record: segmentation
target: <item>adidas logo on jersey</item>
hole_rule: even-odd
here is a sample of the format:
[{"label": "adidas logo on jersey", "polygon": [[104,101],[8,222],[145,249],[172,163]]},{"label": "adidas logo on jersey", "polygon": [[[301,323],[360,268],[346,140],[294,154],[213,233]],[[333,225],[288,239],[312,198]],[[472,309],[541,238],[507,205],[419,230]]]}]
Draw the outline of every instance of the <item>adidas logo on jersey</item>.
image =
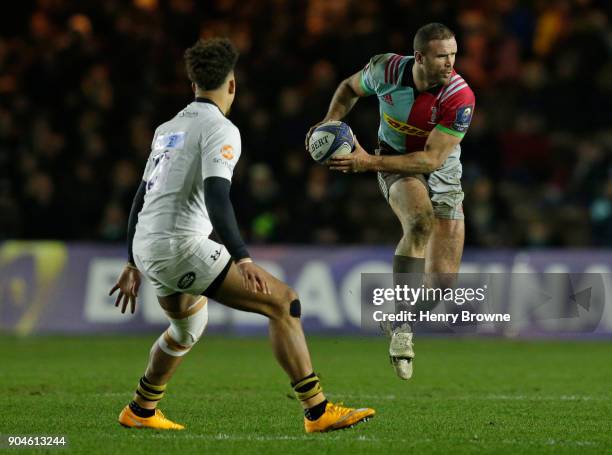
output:
[{"label": "adidas logo on jersey", "polygon": [[388,104],[389,104],[393,106],[394,104],[391,94],[386,94],[388,95],[385,95],[381,98]]}]

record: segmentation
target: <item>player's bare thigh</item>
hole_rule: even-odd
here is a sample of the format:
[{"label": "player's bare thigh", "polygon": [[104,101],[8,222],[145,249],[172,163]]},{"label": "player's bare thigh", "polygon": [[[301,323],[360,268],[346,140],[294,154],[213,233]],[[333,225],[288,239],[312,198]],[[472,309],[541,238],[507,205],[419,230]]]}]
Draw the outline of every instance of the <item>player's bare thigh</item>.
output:
[{"label": "player's bare thigh", "polygon": [[[271,294],[257,293],[245,289],[240,274],[236,265],[232,263],[223,282],[211,298],[226,306],[240,310],[257,313],[274,318],[282,307],[287,312],[290,302],[298,298],[296,293],[287,285],[264,270],[263,272],[269,287]],[[183,313],[199,300],[206,297],[199,295],[194,295],[183,293],[176,293],[171,295],[157,298],[163,310],[172,313]]]},{"label": "player's bare thigh", "polygon": [[297,294],[286,284],[264,270],[262,272],[270,290],[270,294],[265,294],[261,292],[255,292],[247,290],[243,284],[242,277],[236,265],[232,263],[224,280],[220,286],[211,297],[220,303],[235,309],[261,314],[273,318],[278,318],[283,313],[289,312],[290,303],[298,298]]},{"label": "player's bare thigh", "polygon": [[415,177],[405,177],[393,183],[389,190],[389,203],[396,214],[400,214],[398,217],[417,212],[428,211],[433,211],[427,189],[421,180]]},{"label": "player's bare thigh", "polygon": [[392,184],[389,190],[389,203],[402,226],[403,234],[396,247],[395,254],[397,255],[421,258],[425,256],[425,248],[430,235],[433,222],[433,208],[425,185],[418,179],[414,177],[405,177]]},{"label": "player's bare thigh", "polygon": [[158,296],[158,301],[163,310],[167,313],[183,313],[191,307],[197,302],[202,299],[205,299],[206,297],[198,295],[194,295],[183,293],[176,293],[166,296],[162,297]]},{"label": "player's bare thigh", "polygon": [[405,177],[393,183],[389,190],[389,203],[394,212],[402,224],[402,228],[406,228],[405,224],[409,224],[418,215],[423,214],[430,217],[433,215],[433,209],[426,186],[417,177]]}]

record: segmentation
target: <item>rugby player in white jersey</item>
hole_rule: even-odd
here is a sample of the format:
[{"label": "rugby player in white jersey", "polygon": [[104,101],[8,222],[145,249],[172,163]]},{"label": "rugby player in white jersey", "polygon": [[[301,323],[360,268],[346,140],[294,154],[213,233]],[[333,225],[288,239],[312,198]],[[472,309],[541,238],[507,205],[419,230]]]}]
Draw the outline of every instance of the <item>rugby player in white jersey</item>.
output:
[{"label": "rugby player in white jersey", "polygon": [[[240,235],[230,198],[231,177],[241,153],[240,131],[226,118],[236,94],[234,67],[238,57],[237,51],[229,40],[217,38],[199,42],[185,52],[186,67],[196,98],[173,118],[157,128],[143,178],[133,203],[128,226],[128,263],[111,292],[119,291],[115,304],[124,312],[128,306],[134,312],[142,273],[154,287],[160,303],[171,325],[155,342],[151,348],[148,365],[130,404],[121,411],[118,421],[125,427],[181,430],[185,427],[169,420],[156,408],[168,383],[185,355],[201,337],[207,324],[207,296],[231,308],[262,314],[269,318],[269,332],[275,357],[290,379],[297,398],[304,409],[305,432],[320,432],[349,427],[374,415],[375,411],[368,408],[354,409],[333,404],[326,399],[312,365],[300,319],[300,302],[294,290],[268,273],[253,262]],[[221,245],[208,238],[213,229],[222,241]]]}]

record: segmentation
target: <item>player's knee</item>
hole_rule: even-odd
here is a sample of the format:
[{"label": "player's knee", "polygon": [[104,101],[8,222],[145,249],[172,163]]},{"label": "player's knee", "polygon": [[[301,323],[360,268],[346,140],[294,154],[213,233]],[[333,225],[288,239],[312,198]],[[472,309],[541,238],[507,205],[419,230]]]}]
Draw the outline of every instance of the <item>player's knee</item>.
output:
[{"label": "player's knee", "polygon": [[299,298],[299,297],[295,290],[289,287],[286,287],[288,288],[284,291],[283,299],[285,302],[289,302],[300,299]]},{"label": "player's knee", "polygon": [[275,300],[271,314],[268,316],[272,319],[297,318],[301,317],[301,304],[297,293],[293,289],[286,285]]},{"label": "player's knee", "polygon": [[416,237],[428,239],[433,229],[434,216],[432,211],[425,211],[417,214],[414,220],[413,225],[413,232]]},{"label": "player's knee", "polygon": [[285,310],[288,313],[289,317],[299,319],[301,316],[301,303],[298,295],[293,289],[288,287],[283,298]]},{"label": "player's knee", "polygon": [[416,245],[425,245],[427,242],[433,230],[434,216],[432,211],[425,210],[417,213],[408,220],[405,224],[407,227],[404,234],[410,241],[412,243]]},{"label": "player's knee", "polygon": [[181,314],[173,314],[169,315],[170,326],[162,335],[158,341],[159,348],[167,354],[173,356],[183,356],[195,345],[202,335],[206,327],[208,320],[208,309],[205,297],[197,302],[190,308]]}]

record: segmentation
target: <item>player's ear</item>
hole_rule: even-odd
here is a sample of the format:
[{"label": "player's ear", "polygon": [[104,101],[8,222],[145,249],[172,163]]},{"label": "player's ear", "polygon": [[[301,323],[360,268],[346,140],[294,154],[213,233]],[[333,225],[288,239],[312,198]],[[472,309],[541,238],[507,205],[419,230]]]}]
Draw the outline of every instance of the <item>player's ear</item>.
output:
[{"label": "player's ear", "polygon": [[194,93],[195,95],[197,92],[197,86],[195,82],[192,82],[191,85],[192,90]]},{"label": "player's ear", "polygon": [[228,92],[231,96],[232,95],[237,92],[236,91],[236,78],[234,77],[234,73],[233,71],[229,74],[228,79],[229,79],[227,85],[227,94]]},{"label": "player's ear", "polygon": [[414,55],[415,61],[420,64],[424,63],[423,62],[423,56],[422,52],[418,51],[415,50]]}]

